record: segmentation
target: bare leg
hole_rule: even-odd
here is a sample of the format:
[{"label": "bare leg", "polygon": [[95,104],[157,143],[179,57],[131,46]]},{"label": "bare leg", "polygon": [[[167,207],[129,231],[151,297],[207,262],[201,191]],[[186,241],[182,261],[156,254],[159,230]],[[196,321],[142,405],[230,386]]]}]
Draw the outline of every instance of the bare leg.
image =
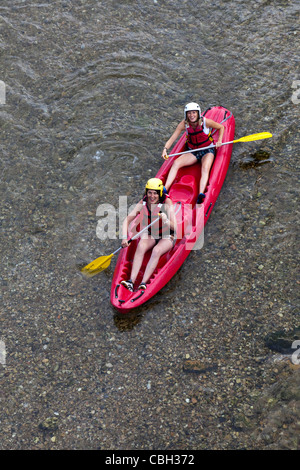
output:
[{"label": "bare leg", "polygon": [[204,193],[204,192],[206,188],[209,176],[210,170],[212,166],[214,159],[214,155],[211,153],[207,153],[202,157],[201,164],[201,176],[199,186],[199,193]]},{"label": "bare leg", "polygon": [[147,235],[145,235],[143,239],[142,237],[135,252],[133,263],[132,265],[131,278],[132,282],[134,283],[136,279],[141,268],[145,253],[155,245],[155,239],[154,239]]},{"label": "bare leg", "polygon": [[150,278],[156,267],[161,256],[171,249],[173,245],[173,243],[171,239],[161,239],[155,247],[153,248],[151,256],[146,268],[143,278],[142,283],[146,283]]},{"label": "bare leg", "polygon": [[197,161],[196,157],[191,153],[187,153],[178,157],[174,162],[169,172],[165,185],[167,191],[169,190],[176,176],[179,169],[183,167],[192,165],[196,163]]}]

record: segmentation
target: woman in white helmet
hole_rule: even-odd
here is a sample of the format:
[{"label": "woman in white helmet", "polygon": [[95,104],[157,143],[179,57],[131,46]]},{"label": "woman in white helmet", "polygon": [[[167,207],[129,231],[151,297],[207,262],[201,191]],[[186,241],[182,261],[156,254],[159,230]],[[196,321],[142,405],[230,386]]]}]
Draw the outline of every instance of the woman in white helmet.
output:
[{"label": "woman in white helmet", "polygon": [[176,220],[173,204],[169,196],[164,191],[163,182],[158,178],[150,178],[145,187],[145,196],[128,215],[124,220],[122,229],[123,233],[122,247],[128,247],[128,228],[131,222],[140,214],[140,219],[141,228],[146,227],[155,220],[160,219],[142,234],[135,253],[129,280],[122,280],[121,284],[133,293],[134,288],[134,284],[141,268],[145,253],[152,248],[151,256],[145,270],[142,281],[138,288],[145,290],[147,286],[147,283],[155,269],[161,256],[171,249],[175,244]]},{"label": "woman in white helmet", "polygon": [[[201,175],[199,187],[199,195],[196,203],[202,203],[205,196],[205,190],[208,180],[210,170],[214,160],[215,153],[215,149],[221,146],[224,130],[224,126],[212,120],[201,116],[201,110],[199,104],[195,103],[189,103],[185,106],[184,113],[184,119],[178,125],[175,131],[165,145],[162,155],[164,159],[168,159],[167,152],[183,131],[186,131],[187,137],[187,145],[191,152],[183,154],[176,159],[169,172],[165,185],[166,190],[168,191],[174,180],[179,169],[183,167],[195,164],[197,161],[201,163]],[[211,136],[211,128],[219,130],[219,136],[215,147],[213,147],[213,140]],[[201,147],[211,147],[204,150],[193,151],[193,149],[201,149]]]}]

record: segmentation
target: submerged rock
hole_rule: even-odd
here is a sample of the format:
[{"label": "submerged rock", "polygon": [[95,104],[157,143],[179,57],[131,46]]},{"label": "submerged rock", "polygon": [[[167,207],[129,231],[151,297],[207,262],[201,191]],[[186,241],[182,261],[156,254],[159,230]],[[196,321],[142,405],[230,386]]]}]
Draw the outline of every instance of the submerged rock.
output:
[{"label": "submerged rock", "polygon": [[292,354],[296,350],[293,346],[294,341],[300,340],[300,328],[296,328],[292,331],[287,333],[287,332],[281,330],[270,334],[265,338],[265,344],[270,350],[278,352],[282,354]]},{"label": "submerged rock", "polygon": [[57,430],[58,428],[58,418],[56,417],[50,417],[48,418],[47,418],[42,422],[39,425],[39,429],[43,431],[52,432]]},{"label": "submerged rock", "polygon": [[187,359],[184,362],[183,367],[183,371],[186,372],[198,373],[199,374],[214,370],[218,367],[217,366],[213,364],[206,363],[199,360],[195,360]]}]

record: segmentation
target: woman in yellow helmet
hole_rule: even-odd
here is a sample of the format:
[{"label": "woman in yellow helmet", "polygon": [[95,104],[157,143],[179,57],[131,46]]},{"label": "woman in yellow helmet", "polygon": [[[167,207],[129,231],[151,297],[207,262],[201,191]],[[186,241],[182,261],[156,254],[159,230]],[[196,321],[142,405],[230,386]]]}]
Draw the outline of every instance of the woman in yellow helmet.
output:
[{"label": "woman in yellow helmet", "polygon": [[145,253],[152,248],[152,253],[144,273],[142,281],[138,288],[145,290],[148,282],[158,263],[160,257],[172,248],[175,242],[176,222],[173,204],[169,196],[165,193],[162,181],[157,178],[151,178],[147,183],[145,189],[145,196],[128,215],[124,220],[122,229],[123,233],[122,247],[128,247],[128,228],[130,224],[136,217],[139,213],[141,216],[141,229],[145,227],[158,218],[159,220],[141,234],[141,238],[138,244],[133,261],[130,279],[121,281],[121,284],[133,292],[135,282],[142,265],[143,260]]},{"label": "woman in yellow helmet", "polygon": [[[199,187],[199,195],[196,203],[202,203],[205,196],[204,192],[208,181],[210,170],[214,160],[215,154],[215,149],[213,145],[213,140],[210,134],[212,128],[219,130],[219,136],[215,146],[217,148],[221,146],[224,130],[224,126],[210,119],[201,116],[201,111],[200,106],[196,103],[189,103],[185,106],[184,113],[184,119],[178,125],[174,133],[166,143],[162,153],[164,159],[168,159],[167,152],[180,135],[185,131],[187,135],[187,145],[191,153],[186,153],[178,157],[174,162],[170,170],[165,186],[168,192],[174,180],[179,169],[183,167],[192,165],[198,162],[201,164],[201,175]],[[201,149],[202,146],[206,148],[202,150],[192,151],[195,149]]]}]

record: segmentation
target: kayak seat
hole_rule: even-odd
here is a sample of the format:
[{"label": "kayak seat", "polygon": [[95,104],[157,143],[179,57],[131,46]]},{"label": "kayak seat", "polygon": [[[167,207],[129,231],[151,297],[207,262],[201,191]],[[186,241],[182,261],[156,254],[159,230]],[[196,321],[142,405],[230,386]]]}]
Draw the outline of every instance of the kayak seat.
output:
[{"label": "kayak seat", "polygon": [[178,182],[174,183],[169,190],[169,194],[173,202],[179,201],[185,204],[192,204],[196,196],[198,196],[196,180],[193,175],[183,175]]}]

